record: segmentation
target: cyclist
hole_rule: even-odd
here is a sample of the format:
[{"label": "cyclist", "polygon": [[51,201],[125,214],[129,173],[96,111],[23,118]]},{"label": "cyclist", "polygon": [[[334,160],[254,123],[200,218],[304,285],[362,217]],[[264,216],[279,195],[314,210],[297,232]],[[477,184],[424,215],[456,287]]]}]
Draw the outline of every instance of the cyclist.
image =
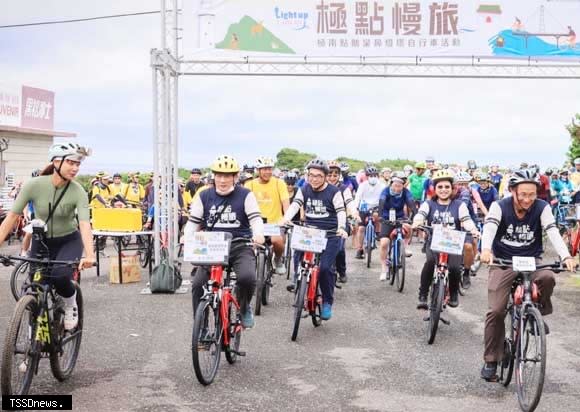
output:
[{"label": "cyclist", "polygon": [[[414,218],[412,228],[419,228],[426,220],[427,225],[443,224],[455,230],[464,229],[478,237],[477,228],[470,217],[468,209],[465,203],[458,199],[453,200],[453,192],[454,174],[449,170],[439,170],[433,174],[432,178],[435,184],[435,196],[422,204]],[[419,296],[417,309],[427,309],[427,298],[437,259],[437,253],[431,251],[430,245],[426,245],[426,260],[421,273]],[[459,278],[461,270],[462,256],[450,255],[448,260],[450,297],[449,306],[454,307],[459,306],[458,295]]]},{"label": "cyclist", "polygon": [[140,176],[140,172],[129,173],[129,182],[126,187],[123,195],[127,202],[135,206],[139,205],[143,200],[145,196],[145,190],[139,181]]},{"label": "cyclist", "polygon": [[481,172],[482,173],[477,174],[476,179],[478,186],[477,191],[485,208],[486,209],[480,208],[481,211],[485,210],[484,216],[486,215],[490,207],[493,202],[499,200],[497,189],[493,186],[491,177],[489,174]]},{"label": "cyclist", "polygon": [[500,186],[503,176],[499,171],[499,164],[495,163],[491,165],[490,170],[490,176],[492,185],[495,187],[498,192],[499,195],[500,191]]},{"label": "cyclist", "polygon": [[[184,229],[185,236],[189,236],[202,229],[206,231],[221,231],[230,233],[233,238],[247,238],[258,244],[264,244],[263,227],[263,222],[260,216],[260,210],[255,196],[250,190],[235,184],[240,170],[236,160],[228,155],[221,155],[210,165],[215,179],[215,187],[207,189],[195,196],[191,206],[189,219]],[[256,285],[256,260],[253,247],[245,245],[234,245],[230,251],[229,262],[237,276],[238,294],[244,329],[254,327],[253,313],[250,304]],[[203,294],[203,286],[209,280],[209,268],[199,266],[192,275],[192,300],[194,313]]]},{"label": "cyclist", "polygon": [[[339,163],[335,161],[328,161],[329,173],[327,177],[327,182],[331,185],[338,187],[342,194],[346,209],[347,217],[358,221],[359,216],[349,187],[341,183],[340,180],[341,172]],[[339,282],[343,283],[347,283],[345,243],[341,242],[340,248],[336,260],[336,268],[339,278]],[[347,233],[350,233],[350,225],[347,224]]]},{"label": "cyclist", "polygon": [[124,193],[126,184],[121,181],[121,176],[118,172],[113,175],[113,181],[109,186],[109,190],[112,198],[113,198],[120,194],[121,195]]},{"label": "cyclist", "polygon": [[101,208],[110,207],[110,201],[112,197],[111,192],[109,186],[109,177],[108,173],[104,172],[98,172],[96,176],[99,179],[96,183],[92,188],[91,202],[90,203],[91,208]]},{"label": "cyclist", "polygon": [[552,186],[552,190],[555,192],[559,202],[563,204],[567,204],[571,203],[574,196],[575,196],[576,192],[575,188],[572,183],[569,179],[569,173],[567,169],[561,169],[559,175],[559,179],[553,180],[551,184]]},{"label": "cyclist", "polygon": [[573,164],[574,162],[574,171],[570,174],[570,179],[575,188],[576,187],[580,186],[580,158],[575,158]]},{"label": "cyclist", "polygon": [[345,162],[341,162],[340,164],[340,168],[342,175],[343,180],[343,184],[347,186],[351,191],[353,195],[357,192],[359,185],[355,177],[349,175],[350,168],[349,164]]},{"label": "cyclist", "polygon": [[411,193],[416,204],[419,205],[423,198],[423,192],[424,184],[428,177],[425,174],[426,164],[423,162],[417,162],[415,166],[416,171],[409,176],[408,177],[408,184],[407,186]]},{"label": "cyclist", "polygon": [[203,185],[201,181],[201,177],[202,173],[200,168],[193,168],[190,173],[190,177],[185,187],[185,191],[189,192],[190,198],[193,198],[195,194]]},{"label": "cyclist", "polygon": [[360,186],[356,194],[354,203],[358,210],[360,219],[358,228],[355,237],[355,247],[357,248],[356,257],[358,259],[364,259],[363,245],[363,241],[365,229],[365,225],[367,224],[367,218],[374,219],[378,218],[378,213],[370,214],[374,209],[378,208],[380,196],[385,187],[384,183],[380,182],[378,176],[378,170],[373,166],[367,166],[364,172],[367,178]]},{"label": "cyclist", "polygon": [[[260,209],[262,218],[266,219],[266,223],[274,224],[280,221],[284,213],[289,208],[289,194],[285,182],[277,177],[273,177],[273,171],[274,163],[272,159],[265,157],[259,157],[256,161],[256,167],[258,174],[257,178],[246,182],[245,187],[253,192],[258,202]],[[286,272],[282,258],[285,246],[285,240],[283,236],[271,236],[271,241],[274,254],[274,263],[275,269],[278,274],[283,274]]]},{"label": "cyclist", "polygon": [[[31,179],[24,185],[11,210],[0,227],[0,245],[3,243],[28,202],[33,202],[36,217],[43,220],[46,225],[44,242],[48,248],[50,260],[80,260],[79,269],[92,267],[95,262],[92,233],[90,222],[87,195],[81,185],[74,180],[85,157],[90,155],[90,150],[73,143],[58,143],[51,146],[48,153],[49,165],[42,171],[41,176]],[[64,325],[66,330],[74,329],[78,323],[78,313],[75,290],[72,280],[73,269],[66,267],[55,267],[47,278],[54,284],[56,291],[65,301],[65,314]],[[43,246],[33,238],[31,248],[31,256],[35,257],[44,252]],[[85,257],[81,258],[84,249]]]},{"label": "cyclist", "polygon": [[[394,176],[391,180],[390,186],[384,189],[380,196],[379,209],[379,215],[385,220],[389,220],[389,213],[391,209],[395,210],[397,219],[403,219],[407,218],[405,211],[405,205],[412,216],[416,213],[416,206],[411,193],[408,189],[404,188],[404,181],[400,177]],[[395,227],[389,222],[382,222],[380,236],[380,254],[382,269],[379,280],[384,282],[389,276],[389,268],[387,263],[388,253],[390,245],[390,236]],[[410,225],[404,224],[403,230],[407,239],[411,233]],[[409,252],[406,257],[410,257]]]},{"label": "cyclist", "polygon": [[320,159],[313,159],[307,164],[309,182],[303,187],[298,189],[295,197],[280,223],[287,224],[299,211],[304,206],[306,224],[329,232],[326,247],[320,257],[320,269],[319,280],[323,301],[321,313],[321,319],[326,320],[331,319],[335,282],[332,267],[336,260],[340,245],[340,238],[346,239],[346,213],[342,194],[336,186],[330,185],[325,181],[329,171],[327,162]]},{"label": "cyclist", "polygon": [[[431,199],[433,196],[435,192],[434,188],[434,184],[431,178],[427,177],[423,183],[423,187],[422,200]],[[441,170],[441,166],[437,163],[436,163],[431,166],[430,175],[431,177],[436,171]]]},{"label": "cyclist", "polygon": [[381,169],[381,179],[383,183],[387,186],[389,186],[391,182],[392,169],[388,167],[385,167]]},{"label": "cyclist", "polygon": [[[546,231],[550,241],[568,269],[573,272],[575,263],[559,233],[549,204],[537,198],[537,191],[539,180],[536,172],[531,170],[518,170],[510,178],[509,185],[512,195],[492,204],[483,229],[481,261],[485,263],[492,263],[494,257],[511,260],[515,256],[534,257],[541,260],[543,252],[542,230]],[[517,273],[510,268],[504,269],[495,267],[490,269],[488,284],[488,304],[489,310],[486,315],[484,337],[485,344],[484,357],[484,365],[481,371],[482,378],[489,381],[495,380],[498,361],[502,360],[504,349],[504,316],[510,290]],[[552,271],[544,269],[535,272],[533,276],[534,282],[538,285],[540,294],[540,310],[543,316],[552,313],[551,297],[555,283],[555,277]],[[550,332],[546,325],[546,333]]]},{"label": "cyclist", "polygon": [[413,167],[410,165],[405,165],[403,168],[403,170],[406,176],[409,177],[413,174]]}]

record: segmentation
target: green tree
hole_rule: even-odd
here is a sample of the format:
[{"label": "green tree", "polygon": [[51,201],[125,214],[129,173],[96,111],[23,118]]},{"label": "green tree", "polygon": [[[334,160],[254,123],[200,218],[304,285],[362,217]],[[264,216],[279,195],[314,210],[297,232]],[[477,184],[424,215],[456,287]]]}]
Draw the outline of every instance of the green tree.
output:
[{"label": "green tree", "polygon": [[297,168],[302,170],[308,162],[317,156],[314,154],[301,152],[295,149],[287,148],[282,148],[278,153],[276,157],[276,166],[280,168],[286,168],[290,169]]},{"label": "green tree", "polygon": [[571,123],[565,126],[568,132],[570,133],[571,143],[567,154],[569,159],[573,162],[574,159],[580,157],[580,113],[575,115],[575,119],[573,117]]}]

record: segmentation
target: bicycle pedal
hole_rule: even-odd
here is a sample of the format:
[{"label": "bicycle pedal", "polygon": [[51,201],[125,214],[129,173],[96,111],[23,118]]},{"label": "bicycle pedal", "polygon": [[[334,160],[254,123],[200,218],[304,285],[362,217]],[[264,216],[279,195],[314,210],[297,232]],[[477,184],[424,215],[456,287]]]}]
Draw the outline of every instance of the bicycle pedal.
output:
[{"label": "bicycle pedal", "polygon": [[230,350],[230,352],[236,354],[234,355],[242,356],[246,356],[246,352],[244,351],[240,351]]},{"label": "bicycle pedal", "polygon": [[450,321],[441,317],[440,320],[442,322],[446,325],[450,325]]}]

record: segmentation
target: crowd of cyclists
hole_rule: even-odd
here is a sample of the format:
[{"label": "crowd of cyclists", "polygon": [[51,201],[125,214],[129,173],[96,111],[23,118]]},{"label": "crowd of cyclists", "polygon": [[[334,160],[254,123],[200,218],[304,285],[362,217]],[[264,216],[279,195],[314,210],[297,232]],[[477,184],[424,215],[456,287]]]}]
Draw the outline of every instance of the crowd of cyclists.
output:
[{"label": "crowd of cyclists", "polygon": [[[348,283],[345,240],[351,235],[355,259],[364,259],[363,241],[364,231],[369,219],[377,223],[381,265],[379,282],[386,281],[390,275],[388,253],[394,219],[404,221],[404,235],[409,242],[417,228],[438,224],[467,232],[463,256],[449,257],[450,287],[449,307],[459,306],[459,283],[468,287],[475,272],[475,262],[492,263],[494,258],[510,259],[515,256],[526,256],[541,259],[544,253],[544,231],[567,269],[573,271],[576,265],[570,251],[562,239],[554,211],[563,205],[573,205],[580,202],[580,159],[575,159],[573,168],[548,168],[541,171],[537,165],[522,164],[501,172],[497,163],[484,170],[471,160],[464,166],[437,163],[432,157],[399,170],[381,169],[371,165],[352,174],[348,164],[316,158],[309,161],[303,170],[278,168],[269,157],[259,157],[254,164],[241,166],[230,154],[216,158],[206,175],[198,168],[194,168],[188,181],[180,180],[178,200],[182,213],[182,226],[185,237],[199,230],[228,232],[235,238],[246,238],[257,244],[265,244],[264,224],[287,225],[300,222],[327,232],[327,245],[320,257],[321,319],[328,320],[333,317],[335,282]],[[127,183],[117,174],[98,173],[91,183],[90,197],[75,179],[81,164],[91,151],[74,143],[61,143],[51,146],[48,157],[49,164],[39,175],[24,184],[11,210],[0,227],[0,245],[4,242],[16,220],[30,204],[35,216],[46,223],[45,241],[50,251],[50,258],[60,260],[78,259],[81,268],[88,268],[95,263],[89,208],[114,207],[141,207],[146,210],[150,226],[155,188],[152,175],[146,176],[147,184],[141,185],[139,173],[130,173]],[[503,313],[515,271],[495,268],[490,271],[488,287],[489,310],[486,316],[483,378],[492,381],[503,352],[504,321]],[[231,249],[228,259],[236,274],[242,324],[246,329],[254,326],[252,302],[256,286],[256,254],[251,245],[245,243]],[[73,330],[78,320],[71,268],[59,268],[49,277],[66,303],[65,327]],[[427,309],[427,298],[438,253],[430,249],[430,239],[418,236],[425,253],[425,261],[420,274],[417,309]],[[555,284],[553,271],[541,270],[533,276],[540,290],[542,314],[552,313],[551,296]],[[281,235],[271,237],[275,273],[284,274],[291,262],[284,259],[285,237]],[[194,312],[209,276],[208,268],[195,267],[192,276],[192,300]],[[33,256],[40,246],[33,240],[30,252]],[[295,256],[292,273],[296,274],[299,257]],[[293,291],[296,283],[291,282],[286,289]]]}]

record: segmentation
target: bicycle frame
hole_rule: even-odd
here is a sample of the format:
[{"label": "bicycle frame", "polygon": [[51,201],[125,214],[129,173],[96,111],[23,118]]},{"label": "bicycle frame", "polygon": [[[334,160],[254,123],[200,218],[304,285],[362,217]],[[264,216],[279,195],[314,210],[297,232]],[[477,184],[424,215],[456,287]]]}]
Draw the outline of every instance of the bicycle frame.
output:
[{"label": "bicycle frame", "polygon": [[315,301],[317,292],[318,280],[320,270],[318,264],[319,256],[313,252],[304,252],[303,261],[303,267],[306,271],[306,281],[308,282],[307,297],[305,304],[306,309],[311,313],[315,311],[316,303]]},{"label": "bicycle frame", "polygon": [[240,306],[237,300],[231,292],[234,287],[230,284],[229,269],[227,272],[225,285],[223,279],[224,267],[220,265],[215,265],[210,267],[210,277],[206,291],[206,294],[213,294],[213,302],[214,308],[218,301],[220,306],[219,310],[222,327],[223,344],[228,346],[230,338],[228,331],[229,327],[228,305],[231,301],[235,306],[237,311],[240,311]]}]

